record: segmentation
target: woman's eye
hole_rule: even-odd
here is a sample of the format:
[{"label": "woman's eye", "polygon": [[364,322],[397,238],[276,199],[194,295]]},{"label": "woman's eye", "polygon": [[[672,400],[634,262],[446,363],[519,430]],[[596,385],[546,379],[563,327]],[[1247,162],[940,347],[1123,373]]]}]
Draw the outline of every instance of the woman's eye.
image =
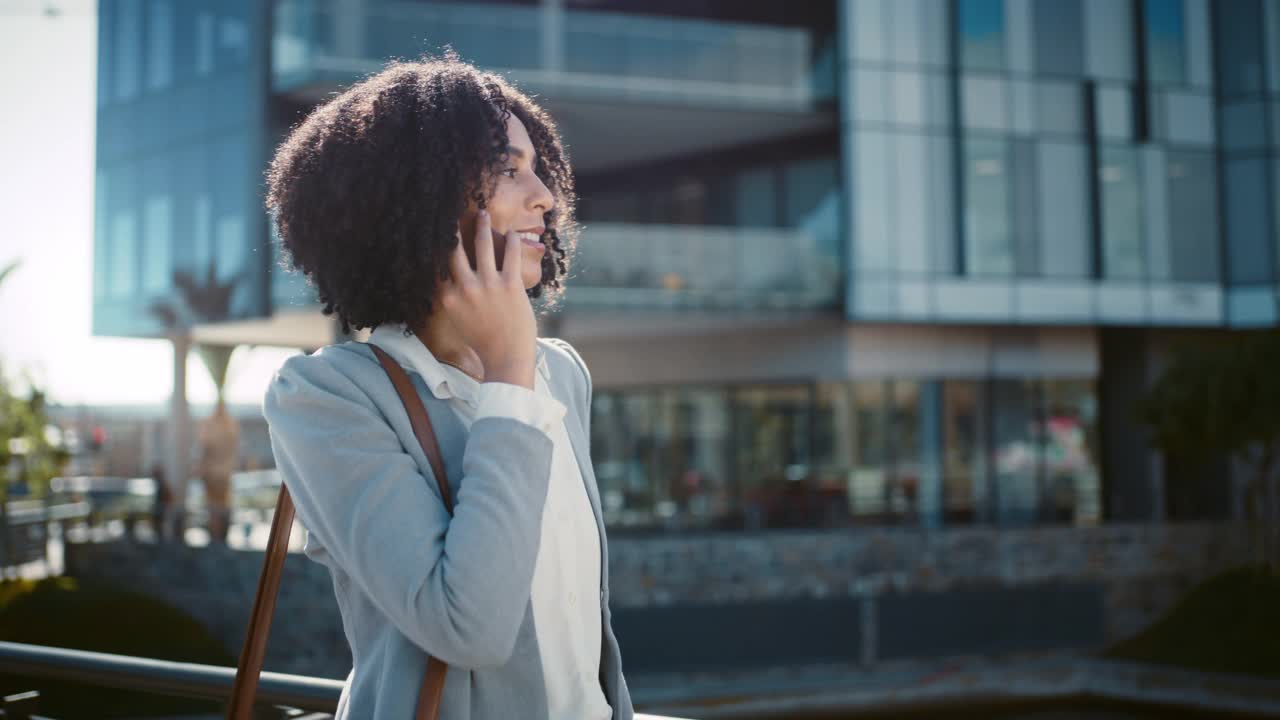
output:
[{"label": "woman's eye", "polygon": [[516,168],[508,168],[501,173],[509,177],[514,179],[515,175],[518,171]]}]

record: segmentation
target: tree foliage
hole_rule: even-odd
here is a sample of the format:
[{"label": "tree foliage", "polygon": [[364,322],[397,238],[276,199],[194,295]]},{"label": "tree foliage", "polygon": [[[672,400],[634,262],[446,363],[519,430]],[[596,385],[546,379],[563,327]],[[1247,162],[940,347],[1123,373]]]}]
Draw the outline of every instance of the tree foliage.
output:
[{"label": "tree foliage", "polygon": [[1256,552],[1273,570],[1280,571],[1280,490],[1275,473],[1280,457],[1280,331],[1271,330],[1235,333],[1218,342],[1182,345],[1173,353],[1172,360],[1145,396],[1139,409],[1143,422],[1151,429],[1153,444],[1168,455],[1199,460],[1217,452],[1233,455],[1249,468],[1245,502]]}]

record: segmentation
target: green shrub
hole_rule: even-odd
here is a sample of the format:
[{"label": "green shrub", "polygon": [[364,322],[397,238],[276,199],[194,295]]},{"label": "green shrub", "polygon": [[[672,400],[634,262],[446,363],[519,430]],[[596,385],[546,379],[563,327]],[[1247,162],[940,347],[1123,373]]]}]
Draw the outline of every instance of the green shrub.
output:
[{"label": "green shrub", "polygon": [[[236,659],[198,623],[186,614],[151,597],[118,588],[64,577],[35,581],[0,581],[0,640],[159,659],[234,667]],[[0,689],[5,695],[34,689],[40,692],[39,714],[61,718],[137,717],[220,712],[222,703],[161,696],[61,681],[13,676],[0,676]]]},{"label": "green shrub", "polygon": [[1139,634],[1114,646],[1105,655],[1113,658],[1179,666],[1197,670],[1280,677],[1280,588],[1280,576],[1260,569],[1236,568],[1207,579],[1193,588],[1161,619]]}]

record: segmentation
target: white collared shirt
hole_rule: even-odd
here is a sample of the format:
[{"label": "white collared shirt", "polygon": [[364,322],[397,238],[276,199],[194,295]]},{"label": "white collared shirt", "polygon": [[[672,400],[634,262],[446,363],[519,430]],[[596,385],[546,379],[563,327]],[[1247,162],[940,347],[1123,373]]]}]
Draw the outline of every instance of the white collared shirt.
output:
[{"label": "white collared shirt", "polygon": [[439,362],[415,335],[404,336],[402,324],[380,326],[371,333],[368,341],[379,346],[402,366],[420,374],[433,396],[446,401],[468,430],[475,420],[486,417],[508,417],[545,431],[553,442],[552,469],[542,519],[542,533],[533,576],[531,599],[551,717],[608,720],[613,713],[598,679],[603,622],[600,604],[600,541],[596,521],[564,423],[566,407],[552,396],[548,384],[549,372],[541,346],[537,350],[537,368],[534,391],[512,384],[496,382],[481,383],[455,367]]}]

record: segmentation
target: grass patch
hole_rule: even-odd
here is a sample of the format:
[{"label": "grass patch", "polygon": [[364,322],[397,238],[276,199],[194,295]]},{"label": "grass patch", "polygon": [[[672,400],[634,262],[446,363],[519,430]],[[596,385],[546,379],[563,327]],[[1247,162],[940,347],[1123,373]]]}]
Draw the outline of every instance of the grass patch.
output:
[{"label": "grass patch", "polygon": [[1280,678],[1280,577],[1259,569],[1242,567],[1223,572],[1200,583],[1179,600],[1169,613],[1142,632],[1108,650],[1104,655],[1111,658],[1177,666],[1202,671],[1233,673]]},{"label": "grass patch", "polygon": [[[228,666],[235,666],[236,659],[196,621],[183,612],[149,596],[106,585],[82,582],[68,576],[35,581],[16,580],[0,582],[0,640],[176,661]],[[38,714],[64,718],[112,718],[221,712],[221,703],[153,695],[62,681],[8,675],[0,676],[0,689],[5,695],[37,689],[41,694]]]}]

